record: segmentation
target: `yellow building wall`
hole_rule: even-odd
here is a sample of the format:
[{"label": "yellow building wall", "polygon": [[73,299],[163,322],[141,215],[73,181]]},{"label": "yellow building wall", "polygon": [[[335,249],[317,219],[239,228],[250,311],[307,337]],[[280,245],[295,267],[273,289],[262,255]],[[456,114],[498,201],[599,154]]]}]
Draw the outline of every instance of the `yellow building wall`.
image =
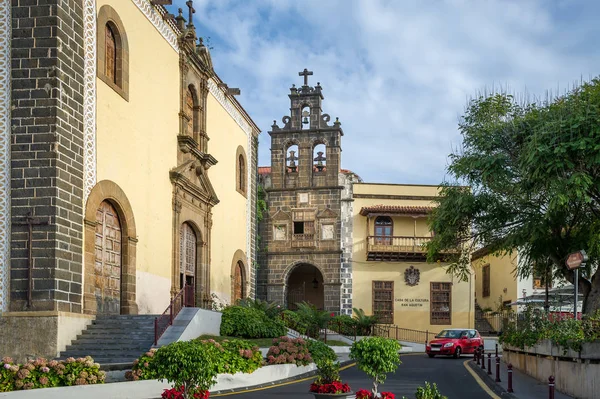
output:
[{"label": "yellow building wall", "polygon": [[[372,291],[372,281],[394,281],[394,323],[400,327],[417,330],[438,332],[445,328],[474,327],[474,278],[467,282],[459,282],[457,278],[447,274],[443,263],[427,263],[423,261],[385,262],[367,261],[366,237],[374,233],[374,217],[370,221],[367,235],[367,217],[359,215],[362,207],[378,205],[415,206],[434,206],[431,200],[422,197],[435,197],[438,192],[437,186],[426,186],[360,183],[354,185],[352,278],[353,307],[361,308],[368,314],[372,314],[373,289]],[[430,318],[430,282],[452,282],[451,301],[451,325],[432,325]],[[415,229],[415,219],[408,217],[394,217],[392,219],[394,223],[393,235],[413,236]],[[415,286],[408,286],[404,279],[404,271],[412,265],[420,271],[420,282]],[[426,237],[431,235],[427,226],[426,218],[417,218],[417,236]]]},{"label": "yellow building wall", "polygon": [[[211,291],[218,296],[220,301],[230,303],[231,299],[231,285],[232,263],[235,252],[239,249],[248,257],[247,249],[247,202],[250,198],[245,197],[236,190],[236,172],[237,164],[236,153],[238,146],[243,146],[246,158],[247,174],[254,170],[250,164],[250,156],[248,148],[248,136],[210,92],[207,101],[207,133],[210,139],[208,145],[209,153],[217,159],[218,163],[208,170],[208,175],[220,201],[213,209],[213,222],[211,236]],[[246,264],[247,269],[253,266]]]},{"label": "yellow building wall", "polygon": [[97,10],[107,3],[114,8],[122,20],[128,40],[129,50],[129,101],[125,100],[100,79],[96,79],[97,87],[97,181],[111,180],[123,189],[132,206],[138,236],[136,264],[137,268],[136,297],[140,313],[161,313],[168,305],[171,280],[172,232],[172,187],[169,177],[169,170],[177,165],[177,142],[179,102],[179,62],[178,55],[151,23],[130,0],[97,0]]},{"label": "yellow building wall", "polygon": [[[482,309],[490,308],[494,311],[498,310],[499,305],[504,301],[515,301],[522,295],[518,291],[518,284],[513,271],[517,264],[517,253],[515,252],[509,255],[497,256],[490,254],[472,261],[472,266],[475,272],[476,284],[476,300]],[[483,277],[482,266],[490,264],[490,295],[486,297],[482,297],[483,289]]]}]

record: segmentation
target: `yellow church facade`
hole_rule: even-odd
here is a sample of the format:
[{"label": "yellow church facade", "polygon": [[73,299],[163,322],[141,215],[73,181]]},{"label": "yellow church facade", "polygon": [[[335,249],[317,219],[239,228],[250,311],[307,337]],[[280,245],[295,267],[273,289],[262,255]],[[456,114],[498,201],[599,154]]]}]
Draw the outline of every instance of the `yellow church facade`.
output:
[{"label": "yellow church facade", "polygon": [[[195,286],[197,305],[209,306],[211,301],[229,303],[234,299],[237,279],[238,296],[248,295],[250,290],[253,233],[251,216],[255,142],[259,129],[214,72],[208,49],[197,41],[195,27],[180,16],[169,24],[162,17],[166,10],[159,6],[141,9],[135,0],[97,0],[96,5],[97,18],[96,135],[96,181],[85,204],[86,228],[84,233],[86,273],[84,308],[94,314],[94,304],[111,299],[111,292],[98,294],[98,285],[115,284],[109,279],[98,279],[99,251],[110,258],[112,248],[100,247],[97,240],[101,233],[115,234],[106,225],[114,213],[121,219],[121,254],[123,275],[121,281],[121,313],[161,313],[184,283]],[[164,25],[157,28],[154,17],[160,17]],[[103,260],[105,270],[112,259]]]},{"label": "yellow church facade", "polygon": [[352,197],[352,307],[364,309],[365,313],[378,316],[379,323],[420,331],[438,332],[445,328],[474,328],[474,277],[465,283],[455,277],[446,273],[445,263],[426,263],[424,245],[431,239],[432,234],[427,225],[427,216],[434,205],[433,201],[438,194],[438,186],[365,183],[354,183]]}]

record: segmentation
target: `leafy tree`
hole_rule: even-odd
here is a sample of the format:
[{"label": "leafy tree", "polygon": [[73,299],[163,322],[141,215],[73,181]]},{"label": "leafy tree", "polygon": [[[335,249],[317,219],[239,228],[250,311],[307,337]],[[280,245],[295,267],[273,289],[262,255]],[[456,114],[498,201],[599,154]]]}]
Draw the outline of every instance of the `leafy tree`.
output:
[{"label": "leafy tree", "polygon": [[518,277],[528,277],[533,271],[534,265],[551,260],[554,275],[566,278],[570,282],[574,282],[574,273],[566,268],[565,261],[569,253],[585,248],[590,258],[586,268],[579,273],[579,287],[584,297],[583,312],[589,314],[600,308],[600,278],[597,268],[600,249],[600,81],[596,79],[576,87],[562,96],[542,102],[519,103],[512,95],[495,93],[471,100],[459,125],[463,140],[462,148],[451,155],[448,171],[453,181],[441,183],[437,207],[429,219],[430,227],[436,234],[428,245],[428,260],[434,261],[444,257],[451,262],[447,271],[467,280],[470,268],[470,254],[474,248],[485,247],[492,253],[503,256],[518,250],[522,258],[515,272]]},{"label": "leafy tree", "polygon": [[359,335],[371,335],[372,328],[377,322],[377,316],[373,315],[366,315],[363,309],[353,308],[354,316],[355,321],[359,331],[360,331]]},{"label": "leafy tree", "polygon": [[373,397],[378,397],[378,386],[384,383],[388,374],[396,371],[397,367],[401,364],[399,352],[401,346],[396,340],[380,337],[370,337],[359,340],[353,343],[350,350],[350,358],[356,360],[358,368],[373,379],[373,386],[372,391]]}]

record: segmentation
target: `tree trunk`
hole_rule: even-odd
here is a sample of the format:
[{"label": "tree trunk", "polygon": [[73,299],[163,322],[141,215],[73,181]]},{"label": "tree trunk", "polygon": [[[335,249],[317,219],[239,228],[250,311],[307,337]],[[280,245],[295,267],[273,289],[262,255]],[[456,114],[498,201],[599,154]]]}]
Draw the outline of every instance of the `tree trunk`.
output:
[{"label": "tree trunk", "polygon": [[598,310],[600,310],[600,277],[597,271],[595,278],[592,278],[591,288],[587,296],[584,296],[584,300],[583,304],[582,313],[586,315],[590,315],[594,314]]}]

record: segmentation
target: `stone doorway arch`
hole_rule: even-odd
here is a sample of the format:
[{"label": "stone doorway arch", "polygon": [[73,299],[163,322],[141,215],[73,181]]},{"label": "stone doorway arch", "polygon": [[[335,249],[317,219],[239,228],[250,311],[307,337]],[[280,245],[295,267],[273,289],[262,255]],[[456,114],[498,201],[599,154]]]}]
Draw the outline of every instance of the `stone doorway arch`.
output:
[{"label": "stone doorway arch", "polygon": [[[84,291],[84,313],[93,314],[103,313],[124,314],[137,314],[136,293],[136,247],[137,239],[135,222],[131,206],[123,190],[113,182],[106,179],[97,183],[91,191],[86,203],[85,216],[85,247],[83,293]],[[102,300],[106,297],[107,301]]]},{"label": "stone doorway arch", "polygon": [[307,263],[298,263],[289,273],[286,282],[286,302],[287,308],[293,310],[297,309],[297,303],[305,301],[311,303],[318,309],[323,310],[325,305],[324,290],[324,280],[321,271],[314,265]]}]

